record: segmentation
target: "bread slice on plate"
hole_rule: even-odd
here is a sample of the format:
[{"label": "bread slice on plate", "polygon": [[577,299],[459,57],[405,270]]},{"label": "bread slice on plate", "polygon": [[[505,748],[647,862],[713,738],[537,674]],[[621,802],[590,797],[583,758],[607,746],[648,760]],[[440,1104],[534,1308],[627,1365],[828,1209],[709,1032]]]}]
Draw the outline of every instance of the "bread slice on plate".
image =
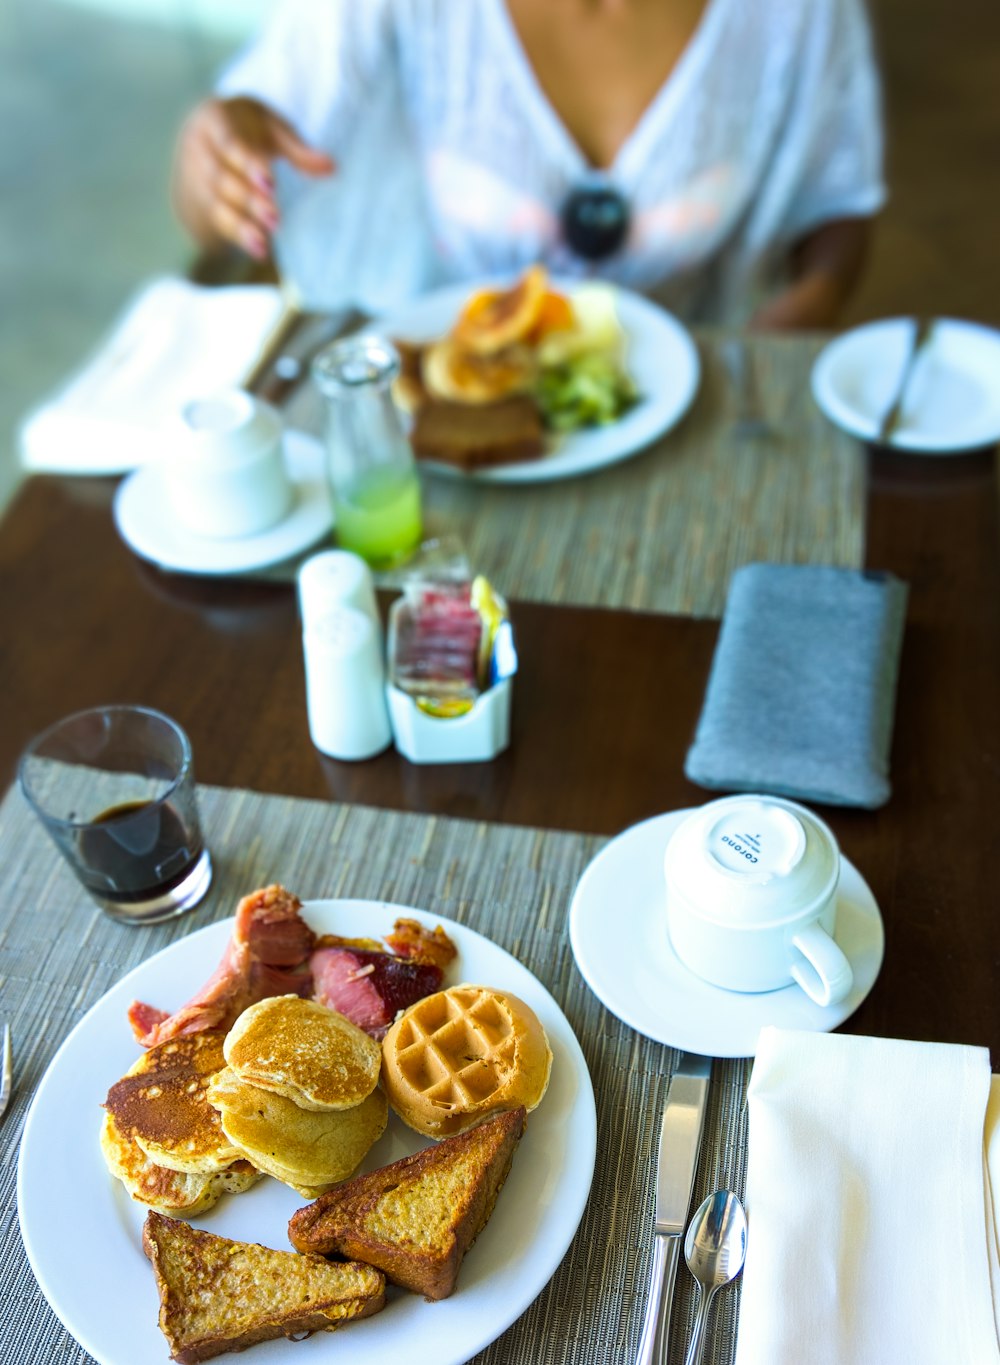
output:
[{"label": "bread slice on plate", "polygon": [[344,1256],[376,1266],[394,1283],[432,1300],[444,1299],[454,1291],[463,1257],[491,1216],[526,1122],[524,1106],[494,1116],[475,1128],[340,1185],[291,1217],[288,1237],[299,1251]]},{"label": "bread slice on plate", "polygon": [[427,401],[418,411],[411,434],[411,444],[417,458],[445,463],[469,470],[500,466],[540,458],[546,451],[545,435],[538,406],[532,397],[522,394],[477,406],[461,402],[438,399]]},{"label": "bread slice on plate", "polygon": [[235,1242],[151,1211],[143,1228],[143,1248],[152,1263],[160,1297],[159,1325],[167,1340],[173,1361],[190,1365],[273,1338],[332,1330],[348,1319],[371,1316],[384,1305],[384,1275],[367,1265],[326,1262],[323,1257],[267,1248],[256,1244]]}]

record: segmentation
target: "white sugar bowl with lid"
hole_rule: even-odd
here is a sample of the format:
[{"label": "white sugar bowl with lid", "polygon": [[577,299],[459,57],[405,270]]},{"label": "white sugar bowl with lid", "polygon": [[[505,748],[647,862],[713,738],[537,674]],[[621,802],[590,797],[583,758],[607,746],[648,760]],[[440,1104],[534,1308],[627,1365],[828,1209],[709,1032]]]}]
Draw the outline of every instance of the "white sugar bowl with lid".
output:
[{"label": "white sugar bowl with lid", "polygon": [[766,795],[739,795],[716,800],[691,812],[676,829],[665,850],[667,928],[676,955],[691,971],[713,984],[737,992],[766,992],[795,983],[821,1007],[843,1001],[854,983],[851,964],[833,938],[841,853],[829,826],[804,807],[785,799]]},{"label": "white sugar bowl with lid", "polygon": [[173,511],[188,530],[206,537],[226,539],[258,535],[284,519],[292,509],[295,493],[283,459],[283,422],[277,410],[243,390],[231,389],[185,404],[179,415],[171,448],[160,463]]}]

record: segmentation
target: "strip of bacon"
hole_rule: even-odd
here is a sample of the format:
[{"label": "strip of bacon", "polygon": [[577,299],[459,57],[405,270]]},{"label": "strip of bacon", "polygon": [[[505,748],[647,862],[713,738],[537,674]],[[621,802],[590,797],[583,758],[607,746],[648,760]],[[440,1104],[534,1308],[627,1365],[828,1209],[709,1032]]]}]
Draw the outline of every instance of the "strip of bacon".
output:
[{"label": "strip of bacon", "polygon": [[218,968],[197,994],[172,1015],[136,1000],[127,1013],[137,1040],[146,1047],[208,1028],[229,1028],[246,1008],[260,1000],[274,995],[293,994],[310,997],[314,986],[309,961],[317,937],[301,917],[301,901],[279,885],[271,885],[242,898],[237,909],[233,933]]}]

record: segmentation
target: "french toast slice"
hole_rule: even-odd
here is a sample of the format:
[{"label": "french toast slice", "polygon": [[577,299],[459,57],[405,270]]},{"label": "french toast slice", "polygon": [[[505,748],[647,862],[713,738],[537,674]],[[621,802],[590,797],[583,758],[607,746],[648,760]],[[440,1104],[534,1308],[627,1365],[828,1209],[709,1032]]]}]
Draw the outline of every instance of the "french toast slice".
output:
[{"label": "french toast slice", "polygon": [[525,1125],[526,1112],[523,1106],[495,1115],[476,1127],[339,1186],[291,1216],[288,1236],[298,1251],[342,1256],[374,1265],[394,1283],[434,1301],[453,1293],[463,1258],[491,1215]]},{"label": "french toast slice", "polygon": [[371,1316],[384,1306],[384,1275],[369,1265],[327,1262],[324,1258],[234,1241],[151,1211],[143,1227],[143,1248],[153,1266],[160,1298],[159,1325],[169,1345],[172,1359],[182,1365],[190,1365],[267,1340],[335,1328],[348,1319]]}]

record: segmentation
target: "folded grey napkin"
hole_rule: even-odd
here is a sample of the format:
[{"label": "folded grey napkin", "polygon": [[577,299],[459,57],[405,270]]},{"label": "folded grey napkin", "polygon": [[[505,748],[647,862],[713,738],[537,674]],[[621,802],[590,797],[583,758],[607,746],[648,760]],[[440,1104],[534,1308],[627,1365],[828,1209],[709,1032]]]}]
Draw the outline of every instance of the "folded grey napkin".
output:
[{"label": "folded grey napkin", "polygon": [[890,798],[889,758],[899,660],[908,587],[892,575],[820,566],[754,564],[733,574],[700,719],[684,767],[689,780],[711,789],[769,792],[831,804],[877,808]]}]

